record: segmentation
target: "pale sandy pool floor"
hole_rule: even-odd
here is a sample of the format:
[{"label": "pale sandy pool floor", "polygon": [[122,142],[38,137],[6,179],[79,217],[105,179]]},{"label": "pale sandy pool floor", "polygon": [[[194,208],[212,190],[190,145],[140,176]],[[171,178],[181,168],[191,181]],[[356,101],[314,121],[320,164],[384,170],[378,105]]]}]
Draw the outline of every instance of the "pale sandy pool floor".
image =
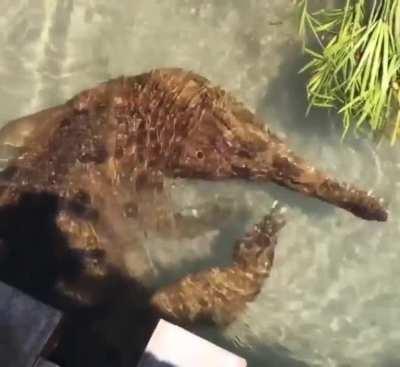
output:
[{"label": "pale sandy pool floor", "polygon": [[203,208],[216,201],[231,214],[217,222],[212,230],[188,242],[187,249],[171,241],[167,250],[151,246],[151,252],[156,263],[173,267],[170,278],[206,263],[213,264],[227,260],[233,239],[268,209],[275,198],[288,206],[289,222],[281,237],[273,274],[258,299],[238,321],[223,333],[212,329],[200,329],[199,333],[247,358],[251,366],[400,366],[400,292],[397,281],[400,274],[398,242],[400,232],[399,214],[400,200],[397,190],[400,184],[399,146],[391,148],[386,144],[377,147],[367,139],[350,138],[340,143],[340,129],[334,118],[318,110],[305,119],[304,78],[297,73],[304,61],[299,49],[289,0],[227,0],[215,2],[208,0],[135,0],[106,1],[68,0],[0,0],[0,120],[5,121],[62,102],[80,90],[119,74],[136,74],[154,67],[177,66],[195,70],[231,91],[267,120],[272,128],[285,135],[299,153],[341,178],[377,192],[389,203],[390,219],[386,224],[363,222],[345,212],[274,186],[263,187],[234,182],[227,184],[187,183],[179,189],[179,203],[186,208]]}]

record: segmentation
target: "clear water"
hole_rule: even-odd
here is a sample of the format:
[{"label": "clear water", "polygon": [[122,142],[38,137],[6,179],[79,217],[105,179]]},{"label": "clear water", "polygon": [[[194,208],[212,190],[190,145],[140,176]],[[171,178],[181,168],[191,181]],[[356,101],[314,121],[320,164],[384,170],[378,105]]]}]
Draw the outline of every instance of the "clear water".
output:
[{"label": "clear water", "polygon": [[153,241],[149,249],[155,264],[183,274],[193,268],[228,261],[233,239],[268,209],[275,198],[288,205],[289,222],[281,236],[273,273],[257,300],[238,321],[226,330],[198,329],[198,333],[248,358],[250,366],[400,366],[400,289],[398,285],[400,224],[399,220],[400,198],[397,193],[400,183],[399,146],[390,149],[386,144],[376,147],[369,140],[352,138],[341,144],[337,121],[323,112],[314,112],[305,119],[304,79],[296,73],[303,63],[292,15],[292,0],[168,0],[121,0],[113,2],[104,0],[0,0],[0,121],[6,121],[60,103],[82,89],[119,74],[136,74],[154,67],[177,66],[195,70],[231,91],[266,119],[272,128],[287,137],[295,150],[340,178],[378,192],[389,204],[391,216],[387,224],[363,222],[343,211],[273,186],[264,187],[235,182],[223,185],[200,182],[179,182],[174,193],[179,195],[181,208],[197,215],[211,215],[211,204],[219,204],[222,215],[215,214],[206,231],[184,244],[171,241]]}]

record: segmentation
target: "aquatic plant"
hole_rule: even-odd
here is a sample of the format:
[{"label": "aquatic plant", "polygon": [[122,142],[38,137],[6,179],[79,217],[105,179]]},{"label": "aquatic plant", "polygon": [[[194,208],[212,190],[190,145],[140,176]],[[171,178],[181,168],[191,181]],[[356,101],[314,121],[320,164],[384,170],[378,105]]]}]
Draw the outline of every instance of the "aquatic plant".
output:
[{"label": "aquatic plant", "polygon": [[357,131],[372,131],[377,137],[390,133],[390,140],[393,145],[400,131],[400,0],[346,0],[343,8],[312,10],[308,0],[299,0],[300,13],[299,32],[304,41],[303,50],[312,58],[300,72],[308,71],[310,75],[307,85],[307,92],[309,107],[318,107],[334,109],[341,115],[343,122],[343,137],[353,128]]}]

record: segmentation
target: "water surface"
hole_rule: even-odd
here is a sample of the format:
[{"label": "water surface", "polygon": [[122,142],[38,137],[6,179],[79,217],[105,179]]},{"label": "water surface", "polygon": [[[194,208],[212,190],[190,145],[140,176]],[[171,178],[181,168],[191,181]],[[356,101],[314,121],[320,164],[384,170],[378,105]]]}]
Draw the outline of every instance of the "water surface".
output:
[{"label": "water surface", "polygon": [[399,220],[400,200],[397,190],[400,184],[399,147],[391,148],[386,144],[377,147],[367,139],[352,137],[340,143],[340,129],[334,117],[317,110],[305,119],[304,78],[296,73],[304,63],[292,18],[292,0],[168,0],[121,0],[113,2],[104,0],[0,0],[0,121],[6,121],[63,102],[77,92],[109,78],[123,74],[133,75],[155,67],[177,66],[195,70],[232,92],[265,118],[273,129],[285,135],[298,152],[340,178],[377,192],[389,203],[390,219],[386,224],[364,222],[343,211],[273,186],[264,187],[235,182],[220,184],[199,182],[179,183],[176,193],[182,210],[205,211],[217,202],[225,215],[217,215],[212,228],[184,244],[171,241],[153,241],[150,252],[157,266],[171,269],[163,278],[173,277],[204,265],[227,262],[234,239],[251,223],[265,213],[276,198],[287,205],[289,222],[281,236],[273,273],[259,298],[238,321],[225,331],[201,328],[197,332],[247,358],[251,366],[399,366],[400,330],[399,250],[400,226]]}]

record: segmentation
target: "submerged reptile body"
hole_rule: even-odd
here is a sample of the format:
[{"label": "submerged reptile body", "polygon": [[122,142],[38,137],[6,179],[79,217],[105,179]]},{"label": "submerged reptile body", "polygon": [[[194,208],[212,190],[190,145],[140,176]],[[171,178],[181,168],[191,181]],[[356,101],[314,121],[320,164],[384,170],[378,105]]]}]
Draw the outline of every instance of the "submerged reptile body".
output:
[{"label": "submerged reptile body", "polygon": [[[272,182],[343,208],[364,219],[384,221],[388,216],[380,201],[363,191],[349,185],[341,184],[297,156],[255,116],[229,94],[194,73],[178,69],[159,69],[137,76],[114,79],[79,94],[64,104],[11,122],[0,133],[0,143],[17,146],[21,151],[19,157],[12,161],[3,173],[3,185],[0,197],[0,205],[3,210],[19,207],[30,194],[29,209],[38,208],[43,192],[54,200],[54,208],[47,213],[68,248],[82,255],[78,275],[56,279],[55,288],[80,303],[88,305],[101,302],[104,290],[102,282],[115,267],[123,272],[123,248],[141,246],[136,229],[144,227],[159,228],[173,219],[168,211],[159,211],[166,177],[196,178],[215,180],[234,178]],[[148,301],[158,314],[181,323],[205,320],[223,323],[232,321],[248,302],[253,300],[259,292],[272,266],[277,231],[283,226],[283,219],[274,210],[242,238],[235,247],[232,265],[224,268],[214,268],[189,275],[169,286],[154,292]],[[146,274],[146,269],[140,269],[144,259],[137,258],[137,272],[126,274],[132,281]],[[8,226],[0,225],[0,235],[6,247],[13,237]],[[63,264],[65,251],[55,251],[53,262]],[[13,269],[21,265],[14,258]]]},{"label": "submerged reptile body", "polygon": [[231,96],[219,88],[211,86],[206,79],[195,74],[178,69],[162,69],[133,77],[115,79],[83,92],[65,104],[14,122],[0,137],[2,143],[13,143],[6,138],[16,139],[18,126],[34,125],[22,144],[26,151],[16,163],[17,173],[13,174],[12,181],[14,185],[31,185],[58,192],[65,191],[64,196],[68,196],[79,187],[78,181],[96,171],[101,171],[101,175],[112,185],[125,185],[130,193],[134,188],[162,185],[162,176],[211,179],[239,178],[273,182],[343,208],[362,218],[383,221],[388,217],[382,203],[366,192],[351,186],[339,183],[294,154],[277,136],[264,128],[262,123],[248,110]]}]

